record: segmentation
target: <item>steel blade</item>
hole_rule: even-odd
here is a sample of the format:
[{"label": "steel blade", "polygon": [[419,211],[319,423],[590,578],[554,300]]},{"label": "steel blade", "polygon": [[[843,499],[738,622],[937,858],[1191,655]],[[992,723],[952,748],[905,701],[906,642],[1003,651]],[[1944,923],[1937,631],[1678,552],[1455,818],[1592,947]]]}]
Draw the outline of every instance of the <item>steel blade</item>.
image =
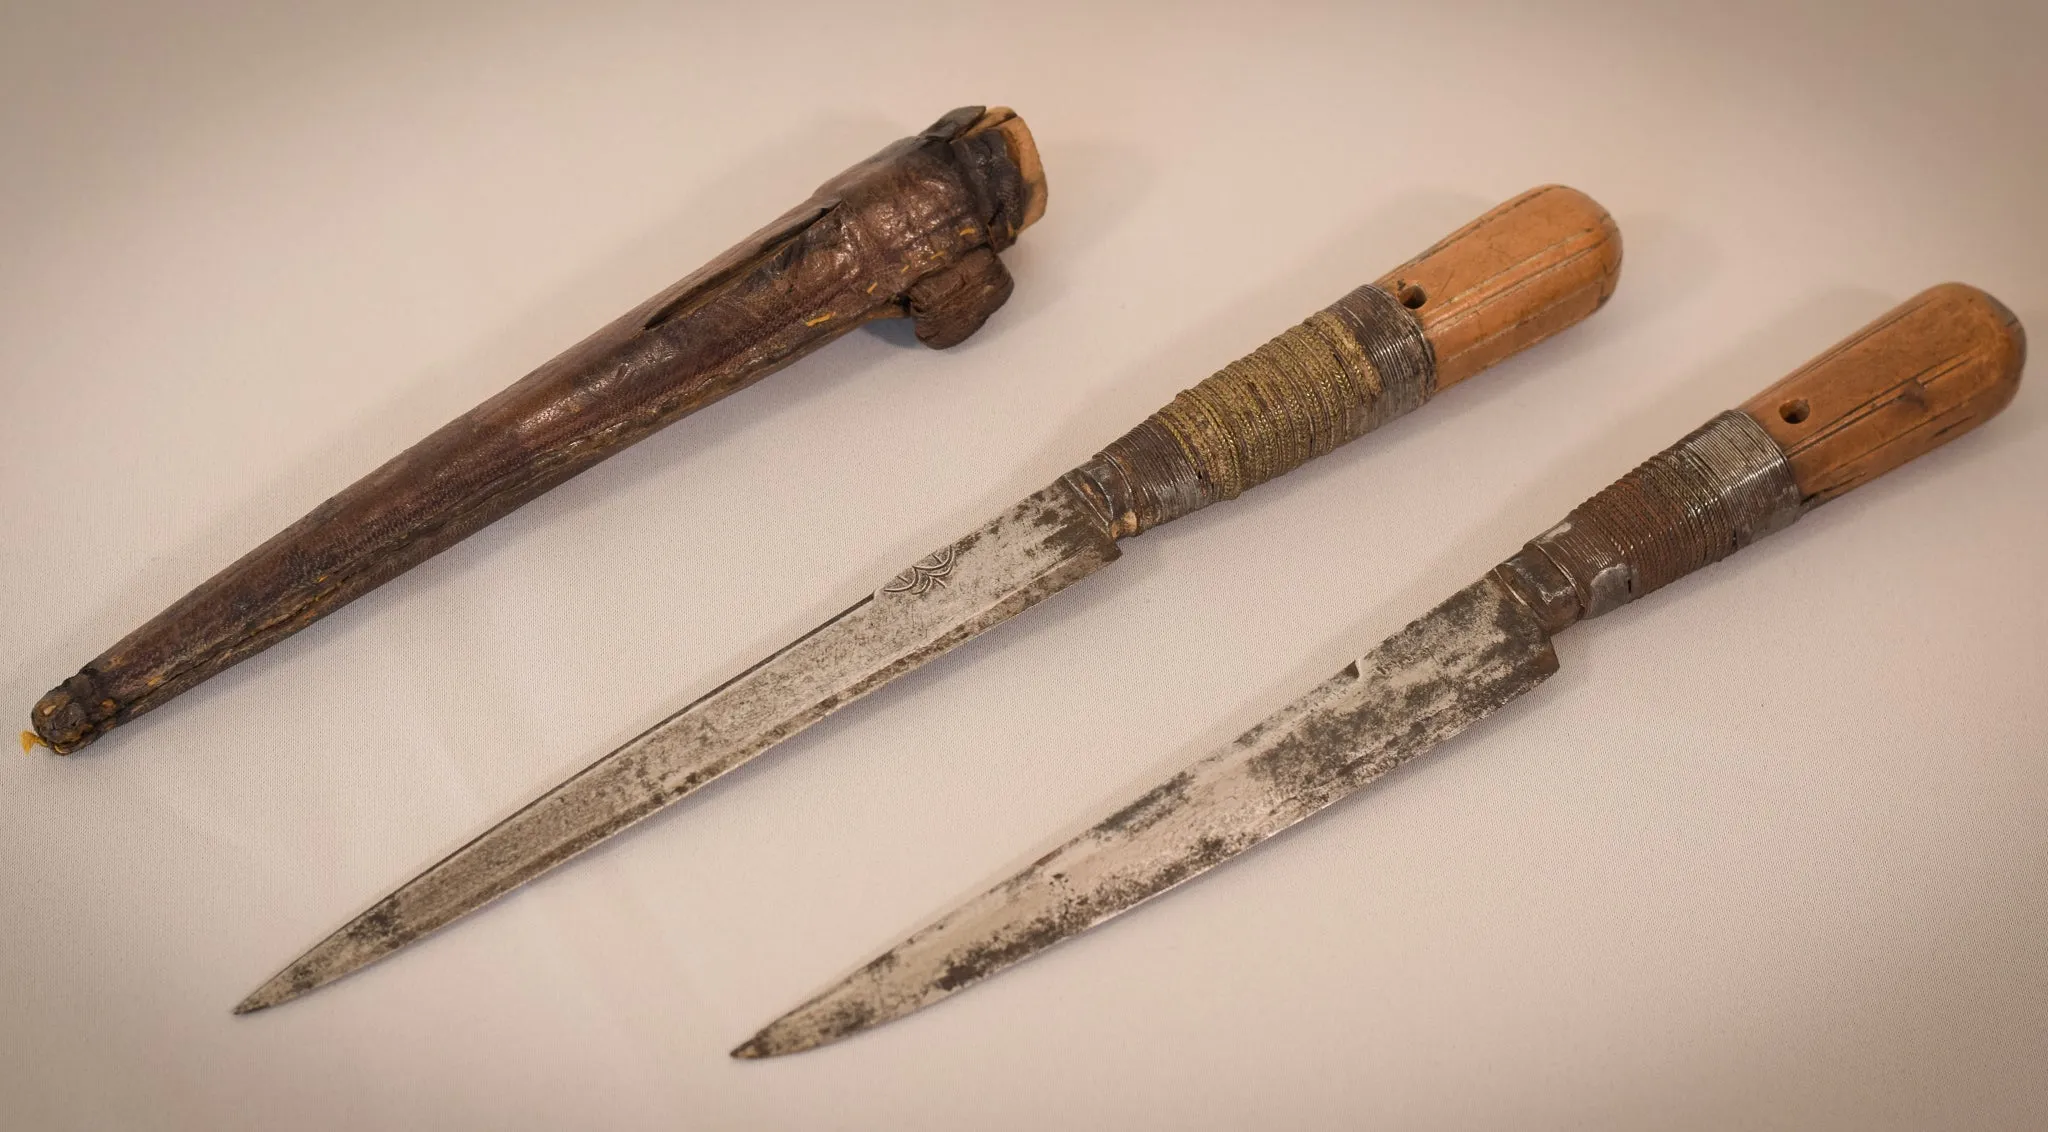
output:
[{"label": "steel blade", "polygon": [[1310,816],[1450,737],[1540,683],[1558,668],[1548,635],[1523,605],[1489,578],[1467,587],[1317,688],[1013,877],[929,924],[899,945],[775,1022],[732,1053],[743,1058],[778,1056],[814,1048],[920,1009],[1213,868]]},{"label": "steel blade", "polygon": [[236,1014],[280,1004],[373,962],[491,901],[647,817],[852,701],[1099,569],[1119,555],[1105,520],[1064,480],[1022,501],[969,535],[919,561],[869,597],[611,753],[422,873],[305,954],[237,1005]]}]

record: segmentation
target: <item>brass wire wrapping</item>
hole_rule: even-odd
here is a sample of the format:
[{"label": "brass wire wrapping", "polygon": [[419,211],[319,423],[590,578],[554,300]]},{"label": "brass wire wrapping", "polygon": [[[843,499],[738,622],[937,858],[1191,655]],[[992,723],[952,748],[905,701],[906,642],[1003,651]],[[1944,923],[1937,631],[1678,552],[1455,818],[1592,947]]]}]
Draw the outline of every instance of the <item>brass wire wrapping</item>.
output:
[{"label": "brass wire wrapping", "polygon": [[1119,534],[1134,534],[1216,502],[1231,499],[1421,405],[1434,391],[1434,354],[1415,317],[1395,297],[1373,285],[1365,285],[1181,394],[1079,470],[1109,503]]}]

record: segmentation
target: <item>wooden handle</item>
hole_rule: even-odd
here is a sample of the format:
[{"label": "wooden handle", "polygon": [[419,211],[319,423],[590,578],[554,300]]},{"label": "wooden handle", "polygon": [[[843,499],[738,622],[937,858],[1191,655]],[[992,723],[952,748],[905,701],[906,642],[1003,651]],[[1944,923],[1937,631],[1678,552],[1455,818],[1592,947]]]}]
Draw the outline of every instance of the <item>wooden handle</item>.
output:
[{"label": "wooden handle", "polygon": [[1981,290],[1952,282],[1924,291],[1735,410],[1726,412],[1627,474],[1497,568],[1494,575],[1553,631],[1628,603],[1794,522],[1805,510],[1931,450],[1998,413],[2015,394],[2025,354],[2023,329],[2009,310]]},{"label": "wooden handle", "polygon": [[2026,353],[2024,330],[2010,310],[1987,293],[1962,283],[1946,283],[1921,292],[1741,406],[1776,442],[1788,460],[1802,496],[1810,503],[1824,502],[1963,434],[2002,410],[2016,393]]},{"label": "wooden handle", "polygon": [[1107,508],[1119,536],[1135,534],[1268,481],[1421,405],[1443,387],[1579,321],[1600,306],[1614,289],[1620,261],[1619,233],[1605,210],[1577,190],[1547,185],[1506,202],[1376,284],[1366,284],[1185,392],[1075,472],[1081,485]]},{"label": "wooden handle", "polygon": [[1608,212],[1587,195],[1566,186],[1548,185],[1524,193],[1483,215],[1377,282],[1415,312],[1436,355],[1436,388],[1445,389],[1585,318],[1612,296],[1623,259],[1620,233]]}]

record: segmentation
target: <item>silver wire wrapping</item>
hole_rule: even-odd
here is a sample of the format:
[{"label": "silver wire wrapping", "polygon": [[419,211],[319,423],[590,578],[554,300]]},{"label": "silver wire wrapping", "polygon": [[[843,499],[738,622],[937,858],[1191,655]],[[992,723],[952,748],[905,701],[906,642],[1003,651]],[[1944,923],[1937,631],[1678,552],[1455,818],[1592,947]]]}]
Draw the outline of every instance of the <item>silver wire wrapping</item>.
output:
[{"label": "silver wire wrapping", "polygon": [[1073,474],[1108,510],[1117,536],[1136,534],[1266,482],[1423,404],[1435,391],[1435,355],[1415,316],[1392,295],[1368,283],[1178,396]]},{"label": "silver wire wrapping", "polygon": [[1494,576],[1535,612],[1549,632],[1610,611],[1793,523],[1805,507],[1788,461],[1774,440],[1744,412],[1722,413],[1573,510],[1566,519],[1533,540],[1494,571]]}]

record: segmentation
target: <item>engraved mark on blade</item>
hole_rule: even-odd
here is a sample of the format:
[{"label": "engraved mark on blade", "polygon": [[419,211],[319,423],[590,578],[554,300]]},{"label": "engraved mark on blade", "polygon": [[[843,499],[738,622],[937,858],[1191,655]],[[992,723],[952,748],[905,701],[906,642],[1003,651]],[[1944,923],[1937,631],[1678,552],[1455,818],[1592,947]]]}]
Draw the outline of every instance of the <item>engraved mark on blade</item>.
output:
[{"label": "engraved mark on blade", "polygon": [[1558,667],[1549,639],[1528,611],[1489,578],[1461,591],[1332,678],[1242,735],[1235,743],[1184,770],[1006,881],[937,920],[847,979],[774,1023],[736,1053],[750,1058],[801,1051],[909,1013],[1129,909],[1243,852],[1423,753],[1540,683]]},{"label": "engraved mark on blade", "polygon": [[1034,494],[906,573],[945,562],[945,584],[868,597],[588,767],[401,887],[294,963],[244,1003],[251,1010],[273,1005],[365,965],[447,924],[660,810],[829,714],[1115,560],[1119,551],[1095,511],[1063,481]]},{"label": "engraved mark on blade", "polygon": [[935,587],[946,587],[946,577],[952,572],[956,558],[956,549],[950,546],[925,557],[899,574],[889,583],[882,588],[881,593],[908,593],[920,597]]}]

